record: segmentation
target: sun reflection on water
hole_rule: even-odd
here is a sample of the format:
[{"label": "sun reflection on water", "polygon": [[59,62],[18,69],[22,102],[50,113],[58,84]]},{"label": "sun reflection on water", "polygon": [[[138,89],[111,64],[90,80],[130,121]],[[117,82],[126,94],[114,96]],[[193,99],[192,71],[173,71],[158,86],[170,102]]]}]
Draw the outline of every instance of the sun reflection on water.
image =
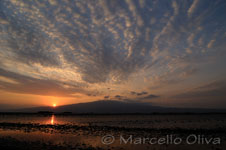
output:
[{"label": "sun reflection on water", "polygon": [[53,125],[55,121],[55,117],[56,116],[52,115],[51,120],[51,125]]}]

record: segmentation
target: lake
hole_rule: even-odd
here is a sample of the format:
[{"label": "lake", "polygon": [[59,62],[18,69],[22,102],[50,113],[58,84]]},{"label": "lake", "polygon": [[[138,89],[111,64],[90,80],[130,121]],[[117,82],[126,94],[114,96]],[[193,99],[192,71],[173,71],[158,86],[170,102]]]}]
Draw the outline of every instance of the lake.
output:
[{"label": "lake", "polygon": [[145,149],[154,149],[158,150],[163,149],[197,149],[224,149],[225,145],[226,125],[226,114],[189,114],[185,115],[183,114],[145,115],[51,115],[29,114],[0,114],[0,147],[7,149],[13,148],[22,149],[85,149]]}]

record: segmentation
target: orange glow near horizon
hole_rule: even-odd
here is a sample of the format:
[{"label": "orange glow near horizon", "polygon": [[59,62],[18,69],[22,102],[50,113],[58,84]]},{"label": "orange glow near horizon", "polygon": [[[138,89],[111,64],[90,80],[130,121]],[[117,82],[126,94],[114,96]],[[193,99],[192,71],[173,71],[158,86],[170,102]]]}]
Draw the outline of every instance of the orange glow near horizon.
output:
[{"label": "orange glow near horizon", "polygon": [[12,106],[16,105],[17,108],[22,108],[37,107],[41,107],[43,106],[55,108],[52,104],[56,104],[56,108],[57,107],[64,105],[68,105],[72,104],[88,102],[95,101],[101,98],[102,97],[90,97],[81,94],[79,99],[75,97],[59,97],[55,96],[37,95],[28,94],[12,93],[0,90],[0,104],[5,104],[12,105]]},{"label": "orange glow near horizon", "polygon": [[52,106],[55,107],[57,106],[55,102]]}]

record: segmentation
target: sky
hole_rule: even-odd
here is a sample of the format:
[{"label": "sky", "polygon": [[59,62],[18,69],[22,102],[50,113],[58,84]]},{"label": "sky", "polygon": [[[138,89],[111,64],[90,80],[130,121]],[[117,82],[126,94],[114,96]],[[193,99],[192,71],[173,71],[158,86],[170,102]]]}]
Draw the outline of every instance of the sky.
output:
[{"label": "sky", "polygon": [[146,102],[154,105],[172,107],[226,108],[226,8],[226,0],[220,0],[122,0],[39,0],[2,0],[0,4],[0,108],[16,108],[38,106],[64,105],[78,103],[82,103],[100,100],[116,100],[128,102]]}]

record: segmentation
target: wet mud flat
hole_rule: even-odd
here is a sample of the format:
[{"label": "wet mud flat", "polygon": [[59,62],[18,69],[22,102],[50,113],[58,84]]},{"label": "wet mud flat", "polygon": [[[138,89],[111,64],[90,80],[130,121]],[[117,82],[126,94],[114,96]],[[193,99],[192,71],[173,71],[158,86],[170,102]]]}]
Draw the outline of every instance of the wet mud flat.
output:
[{"label": "wet mud flat", "polygon": [[35,142],[27,141],[22,141],[15,138],[9,137],[1,137],[0,140],[0,148],[3,150],[10,150],[14,149],[19,150],[96,150],[101,150],[101,148],[96,148],[85,146],[87,145],[78,144],[74,146],[66,145],[68,146],[62,145],[58,145],[47,142],[33,141]]},{"label": "wet mud flat", "polygon": [[[45,150],[51,149],[58,150],[68,150],[72,149],[85,150],[93,150],[112,149],[123,150],[132,149],[146,150],[150,149],[159,150],[168,150],[178,149],[187,150],[191,149],[208,150],[224,150],[226,147],[226,128],[222,127],[218,127],[209,129],[195,128],[157,128],[142,128],[110,126],[106,126],[88,125],[84,126],[67,124],[56,125],[46,124],[16,123],[12,123],[2,122],[0,125],[0,148],[5,150],[10,149],[20,149]],[[178,144],[174,142],[176,138],[183,140]],[[186,139],[191,135],[190,143],[186,143]],[[218,139],[220,139],[220,143],[216,143]],[[163,141],[158,144],[158,140]]]}]

